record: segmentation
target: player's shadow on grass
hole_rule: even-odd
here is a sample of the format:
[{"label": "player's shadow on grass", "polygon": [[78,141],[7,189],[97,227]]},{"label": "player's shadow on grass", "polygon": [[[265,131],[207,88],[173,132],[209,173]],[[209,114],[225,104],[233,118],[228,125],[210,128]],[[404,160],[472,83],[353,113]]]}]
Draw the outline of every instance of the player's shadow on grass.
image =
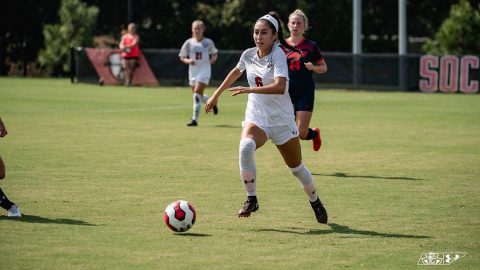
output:
[{"label": "player's shadow on grass", "polygon": [[236,125],[220,124],[219,125],[215,125],[214,127],[225,128],[234,128],[241,129],[241,126],[237,125]]},{"label": "player's shadow on grass", "polygon": [[4,220],[20,222],[32,223],[51,224],[77,225],[84,226],[97,226],[96,224],[92,224],[81,220],[67,219],[61,218],[57,219],[53,219],[32,215],[27,215],[23,214],[22,217],[18,218],[11,218],[4,216],[0,216],[0,221]]},{"label": "player's shadow on grass", "polygon": [[303,235],[313,235],[334,234],[357,235],[370,236],[374,237],[395,238],[414,238],[419,239],[432,238],[428,236],[417,235],[389,233],[381,233],[373,231],[352,229],[350,227],[334,223],[330,223],[326,225],[330,227],[330,230],[326,229],[312,229],[305,231],[305,228],[299,228],[291,227],[284,230],[276,229],[258,229],[255,231],[268,232],[276,232],[296,234]]},{"label": "player's shadow on grass", "polygon": [[312,175],[325,176],[327,176],[343,178],[365,178],[376,179],[395,180],[425,180],[423,179],[409,177],[397,176],[384,176],[364,175],[350,175],[347,173],[340,172],[336,172],[332,174],[312,173]]},{"label": "player's shadow on grass", "polygon": [[182,236],[199,237],[206,237],[213,236],[209,234],[197,233],[175,233],[175,236]]}]

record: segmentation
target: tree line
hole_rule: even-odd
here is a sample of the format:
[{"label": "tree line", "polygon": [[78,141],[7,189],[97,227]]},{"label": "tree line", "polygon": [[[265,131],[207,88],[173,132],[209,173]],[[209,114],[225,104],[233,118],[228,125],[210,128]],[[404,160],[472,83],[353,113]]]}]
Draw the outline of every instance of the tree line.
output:
[{"label": "tree line", "polygon": [[[290,13],[298,7],[308,15],[310,28],[306,35],[317,42],[323,51],[334,52],[351,52],[352,44],[352,0],[254,0],[203,0],[199,1],[187,0],[131,0],[132,21],[138,25],[138,32],[141,37],[143,48],[179,48],[185,39],[191,36],[191,22],[196,19],[204,20],[206,27],[206,36],[212,38],[219,49],[244,49],[253,46],[251,35],[253,24],[257,18],[272,10],[278,11],[285,24]],[[23,0],[21,1],[0,1],[0,75],[6,75],[14,64],[25,70],[27,64],[38,64],[56,56],[62,50],[48,51],[46,43],[58,43],[66,49],[70,46],[94,47],[93,36],[105,36],[117,41],[128,23],[128,0]],[[368,53],[397,53],[398,39],[398,0],[362,0],[362,12],[363,52]],[[421,53],[423,45],[428,38],[433,39],[444,21],[448,18],[453,4],[458,4],[459,0],[423,0],[421,1],[407,1],[407,32],[410,39],[408,47],[409,53]],[[477,0],[460,0],[468,3],[478,12],[479,5]],[[54,35],[55,31],[62,32],[67,42],[62,42]],[[81,38],[73,36],[81,28],[84,34]],[[64,12],[66,3],[70,5],[70,15]],[[56,68],[64,71],[67,67],[62,67],[63,63]],[[468,38],[480,40],[477,35]],[[90,23],[91,28],[85,28]]]}]

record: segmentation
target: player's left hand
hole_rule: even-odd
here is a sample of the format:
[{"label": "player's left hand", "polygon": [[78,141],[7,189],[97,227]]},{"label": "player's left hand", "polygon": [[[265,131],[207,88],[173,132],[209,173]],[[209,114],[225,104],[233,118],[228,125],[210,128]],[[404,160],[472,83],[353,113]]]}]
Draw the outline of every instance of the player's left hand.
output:
[{"label": "player's left hand", "polygon": [[216,106],[218,102],[218,97],[214,95],[208,99],[205,106],[205,112],[208,113],[212,111],[214,106]]},{"label": "player's left hand", "polygon": [[230,88],[227,90],[232,92],[232,94],[230,95],[234,96],[245,93],[251,93],[252,91],[253,90],[249,87],[239,86],[235,86],[237,87]]},{"label": "player's left hand", "polygon": [[310,62],[308,62],[304,64],[307,69],[311,71],[312,69],[313,71],[314,65]]}]

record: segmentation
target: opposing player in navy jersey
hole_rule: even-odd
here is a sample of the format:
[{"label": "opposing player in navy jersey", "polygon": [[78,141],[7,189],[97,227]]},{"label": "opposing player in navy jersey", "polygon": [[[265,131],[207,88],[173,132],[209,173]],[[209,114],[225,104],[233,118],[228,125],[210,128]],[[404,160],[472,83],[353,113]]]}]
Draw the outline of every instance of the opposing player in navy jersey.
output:
[{"label": "opposing player in navy jersey", "polygon": [[316,152],[320,149],[322,141],[319,128],[309,128],[314,106],[314,100],[315,84],[313,78],[313,72],[319,73],[323,73],[327,72],[327,65],[316,43],[304,37],[304,33],[308,28],[308,19],[302,10],[296,9],[289,17],[288,26],[290,33],[290,37],[286,39],[287,43],[300,51],[300,53],[289,49],[284,46],[282,47],[287,55],[290,81],[289,82],[289,91],[294,107],[296,122],[299,132],[300,139],[305,140],[313,140],[313,148]]},{"label": "opposing player in navy jersey", "polygon": [[[248,94],[248,98],[245,119],[242,123],[242,130],[239,148],[239,159],[240,175],[247,197],[242,209],[238,213],[238,217],[248,217],[259,208],[256,192],[256,172],[255,151],[270,140],[275,144],[291,172],[299,181],[310,202],[316,218],[319,223],[327,223],[328,218],[327,213],[318,196],[316,187],[311,173],[302,161],[301,148],[298,136],[298,129],[296,125],[292,103],[288,91],[288,68],[285,54],[279,46],[278,41],[291,50],[295,50],[282,39],[282,28],[277,13],[271,12],[257,20],[254,27],[253,38],[256,46],[243,52],[237,65],[230,72],[222,83],[207,102],[205,108],[206,112],[211,111],[218,102],[221,94],[228,89],[233,95]],[[245,70],[249,87],[240,86],[229,88],[241,75]]]},{"label": "opposing player in navy jersey", "polygon": [[[185,64],[189,65],[189,83],[192,87],[193,95],[193,116],[191,122],[186,125],[193,127],[198,125],[198,119],[201,106],[201,103],[205,103],[208,99],[208,95],[204,94],[204,89],[208,86],[211,75],[211,65],[215,63],[218,55],[218,51],[212,40],[204,36],[205,27],[203,21],[199,20],[195,20],[192,24],[192,37],[185,41],[181,48],[179,55],[180,61]],[[214,114],[218,114],[218,108],[214,107]]]}]

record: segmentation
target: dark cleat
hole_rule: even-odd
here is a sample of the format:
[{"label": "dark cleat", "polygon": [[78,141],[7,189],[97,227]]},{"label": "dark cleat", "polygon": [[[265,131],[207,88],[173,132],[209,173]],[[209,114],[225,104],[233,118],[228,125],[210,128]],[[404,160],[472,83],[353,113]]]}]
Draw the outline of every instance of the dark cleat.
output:
[{"label": "dark cleat", "polygon": [[239,210],[238,217],[249,217],[251,213],[256,211],[260,208],[259,207],[258,201],[252,200],[248,200],[247,198],[247,201],[245,201],[243,208]]},{"label": "dark cleat", "polygon": [[218,109],[217,105],[214,105],[213,107],[213,111],[214,115],[217,115],[218,113]]},{"label": "dark cleat", "polygon": [[198,126],[198,123],[194,120],[191,121],[191,122],[186,125],[188,126]]},{"label": "dark cleat", "polygon": [[326,224],[328,220],[328,215],[326,210],[321,202],[319,198],[314,202],[310,202],[311,204],[311,206],[315,214],[315,216],[318,222],[321,223]]}]

